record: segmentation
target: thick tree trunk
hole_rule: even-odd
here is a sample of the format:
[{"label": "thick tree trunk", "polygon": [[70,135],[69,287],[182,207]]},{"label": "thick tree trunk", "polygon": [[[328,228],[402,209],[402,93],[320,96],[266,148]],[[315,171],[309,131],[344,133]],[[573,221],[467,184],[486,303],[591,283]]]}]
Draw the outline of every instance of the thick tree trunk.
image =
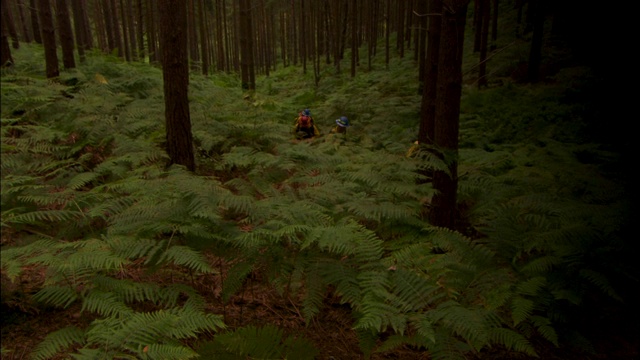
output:
[{"label": "thick tree trunk", "polygon": [[17,4],[20,21],[22,25],[22,31],[24,34],[24,41],[28,43],[32,42],[33,38],[32,31],[28,24],[27,18],[25,14],[25,6],[23,0],[17,0]]},{"label": "thick tree trunk", "polygon": [[63,65],[65,69],[75,68],[76,67],[74,55],[74,42],[67,2],[66,0],[56,0],[56,15],[59,32],[59,37],[62,49]]},{"label": "thick tree trunk", "polygon": [[19,43],[18,36],[14,20],[13,14],[9,5],[6,0],[1,0],[2,22],[12,40],[12,47],[15,49],[19,49]]},{"label": "thick tree trunk", "polygon": [[50,3],[49,0],[38,0],[38,7],[39,21],[42,27],[42,38],[44,47],[46,67],[46,78],[54,78],[59,76],[59,65],[57,55],[56,46],[55,31]]},{"label": "thick tree trunk", "polygon": [[185,166],[190,171],[195,171],[195,165],[188,96],[189,74],[187,47],[187,12],[186,3],[182,1],[166,0],[159,0],[158,4],[160,12],[160,35],[165,105],[166,131],[166,140],[167,152],[170,158],[170,164],[177,164]]},{"label": "thick tree trunk", "polygon": [[0,24],[2,26],[1,31],[1,38],[0,61],[0,67],[6,67],[12,65],[14,61],[11,54],[11,49],[9,45],[8,36],[6,29],[4,24]]},{"label": "thick tree trunk", "polygon": [[435,146],[442,151],[442,155],[448,166],[449,174],[443,171],[434,171],[433,185],[437,193],[432,200],[430,218],[432,225],[455,229],[457,217],[457,190],[458,178],[457,173],[458,153],[459,118],[462,83],[462,70],[461,72],[466,17],[469,0],[444,0],[443,5],[438,70],[435,125]]}]

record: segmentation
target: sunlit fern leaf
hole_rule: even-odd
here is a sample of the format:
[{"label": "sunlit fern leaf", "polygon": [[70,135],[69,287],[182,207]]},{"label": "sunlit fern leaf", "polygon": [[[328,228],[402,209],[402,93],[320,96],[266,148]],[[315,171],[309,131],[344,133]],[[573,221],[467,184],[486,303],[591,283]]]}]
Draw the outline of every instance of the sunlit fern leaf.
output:
[{"label": "sunlit fern leaf", "polygon": [[81,329],[74,326],[70,326],[48,333],[43,341],[36,345],[31,354],[31,358],[35,360],[43,360],[53,358],[55,355],[73,345],[78,344],[82,345],[85,341],[84,330]]}]

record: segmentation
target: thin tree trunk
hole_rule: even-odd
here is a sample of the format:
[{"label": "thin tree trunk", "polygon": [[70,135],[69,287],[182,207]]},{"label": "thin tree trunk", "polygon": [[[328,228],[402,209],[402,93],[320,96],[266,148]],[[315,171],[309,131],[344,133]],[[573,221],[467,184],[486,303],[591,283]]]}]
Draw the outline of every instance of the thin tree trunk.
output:
[{"label": "thin tree trunk", "polygon": [[481,8],[481,14],[478,15],[482,18],[481,23],[482,25],[480,29],[476,30],[480,32],[480,48],[479,46],[480,53],[478,71],[478,88],[484,88],[488,86],[488,81],[486,71],[486,67],[488,47],[489,29],[491,12],[490,5],[490,0],[475,0],[482,2]]},{"label": "thin tree trunk", "polygon": [[442,18],[441,14],[442,10],[442,0],[429,0],[428,15],[428,28],[424,80],[423,78],[424,87],[421,105],[421,118],[418,137],[419,144],[430,145],[434,144],[435,130],[435,115],[437,88],[438,72],[438,62],[440,47],[441,26]]},{"label": "thin tree trunk", "polygon": [[33,29],[34,41],[37,43],[42,44],[42,36],[40,28],[40,24],[38,16],[38,12],[36,2],[36,0],[30,0],[30,7],[29,5],[31,19],[32,29]]},{"label": "thin tree trunk", "polygon": [[205,7],[204,0],[198,0],[199,7],[198,18],[200,29],[200,39],[202,51],[202,75],[209,75],[209,60],[208,39],[208,35],[206,23],[205,18],[206,13]]}]

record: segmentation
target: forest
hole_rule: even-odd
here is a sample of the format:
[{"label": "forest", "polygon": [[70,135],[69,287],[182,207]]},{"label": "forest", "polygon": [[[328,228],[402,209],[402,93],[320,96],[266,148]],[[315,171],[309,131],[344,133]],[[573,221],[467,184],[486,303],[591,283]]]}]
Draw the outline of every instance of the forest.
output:
[{"label": "forest", "polygon": [[[629,56],[618,56],[633,33],[625,15],[604,16],[602,7],[574,0],[2,0],[0,184],[1,359],[289,359],[298,360],[467,359],[628,360],[640,357],[638,244],[633,235],[633,134],[629,125],[634,94],[621,84],[633,79]],[[296,139],[294,120],[305,108],[310,111],[320,133],[309,139]],[[351,126],[338,132],[338,121],[345,117]]]}]

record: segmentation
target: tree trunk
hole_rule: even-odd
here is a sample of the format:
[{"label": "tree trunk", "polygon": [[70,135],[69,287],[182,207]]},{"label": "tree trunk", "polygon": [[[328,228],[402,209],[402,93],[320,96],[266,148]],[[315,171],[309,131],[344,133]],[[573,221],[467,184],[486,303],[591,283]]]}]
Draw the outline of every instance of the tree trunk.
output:
[{"label": "tree trunk", "polygon": [[170,158],[170,164],[184,165],[190,171],[195,171],[195,166],[188,97],[189,73],[187,46],[187,12],[186,3],[182,1],[166,0],[158,0],[158,5],[160,12],[160,45],[162,56],[162,66],[164,90],[166,130],[166,140],[167,152]]},{"label": "tree trunk", "polygon": [[5,27],[4,23],[1,24],[1,38],[0,61],[0,67],[6,67],[12,65],[14,61],[11,54],[11,49],[9,45],[7,31]]},{"label": "tree trunk", "polygon": [[17,4],[19,16],[20,20],[22,24],[22,30],[24,34],[24,41],[28,43],[32,42],[33,39],[32,30],[28,25],[27,17],[26,17],[24,9],[25,7],[23,0],[17,0]]},{"label": "tree trunk", "polygon": [[36,2],[36,0],[30,0],[30,7],[29,5],[31,19],[32,29],[33,29],[34,41],[37,43],[42,44],[42,39],[39,20],[38,17],[38,12]]},{"label": "tree trunk", "polygon": [[480,32],[480,42],[479,49],[480,53],[478,71],[478,88],[484,88],[488,86],[488,81],[486,71],[487,54],[488,50],[489,31],[491,7],[490,0],[475,0],[482,2],[480,7],[481,13],[477,15],[482,18],[481,23],[482,24],[481,28],[475,30]]},{"label": "tree trunk", "polygon": [[74,55],[74,42],[67,2],[64,0],[56,0],[56,15],[59,32],[59,37],[62,49],[63,65],[65,69],[75,68],[76,67]]},{"label": "tree trunk", "polygon": [[86,44],[85,34],[84,23],[82,19],[82,14],[80,8],[80,0],[72,0],[71,6],[73,15],[75,33],[76,37],[76,42],[80,63],[84,62],[86,58],[85,54]]},{"label": "tree trunk", "polygon": [[435,115],[437,88],[438,72],[438,63],[440,43],[441,25],[442,0],[429,0],[428,12],[430,15],[428,18],[428,26],[427,43],[424,78],[423,80],[424,86],[421,105],[421,117],[418,138],[420,144],[429,145],[433,145],[435,134]]},{"label": "tree trunk", "polygon": [[208,33],[205,18],[206,13],[205,7],[204,0],[198,0],[199,7],[198,18],[200,29],[200,37],[202,52],[202,75],[209,75],[209,62]]},{"label": "tree trunk", "polygon": [[443,171],[434,171],[433,185],[437,193],[432,200],[430,218],[433,225],[451,229],[455,229],[457,214],[456,209],[458,176],[457,178],[459,122],[459,118],[462,83],[462,71],[461,71],[467,8],[469,0],[444,0],[443,5],[438,70],[435,125],[435,146],[442,151],[442,155],[448,166],[449,174]]},{"label": "tree trunk", "polygon": [[544,25],[544,14],[545,0],[530,0],[529,6],[532,7],[531,11],[533,32],[532,36],[529,59],[527,70],[527,81],[531,83],[537,83],[540,79],[540,70],[542,55],[542,49]]},{"label": "tree trunk", "polygon": [[6,0],[1,0],[2,22],[4,27],[7,29],[8,33],[12,40],[12,47],[15,49],[19,49],[19,43],[18,36],[13,16],[11,9],[9,5]]},{"label": "tree trunk", "polygon": [[156,4],[153,0],[147,0],[146,3],[147,9],[146,14],[147,36],[149,59],[150,64],[157,64],[160,57],[158,51],[156,36],[157,34],[156,29],[156,25],[155,13],[154,9]]},{"label": "tree trunk", "polygon": [[112,23],[113,34],[114,38],[114,44],[117,49],[117,55],[121,58],[125,58],[125,51],[123,43],[119,21],[118,11],[118,7],[116,1],[117,0],[110,0],[110,13],[108,19],[110,19]]},{"label": "tree trunk", "polygon": [[50,3],[49,0],[38,0],[38,7],[39,21],[42,27],[42,37],[45,55],[46,69],[46,78],[54,78],[59,76],[59,65],[57,55],[56,46],[55,31]]}]

